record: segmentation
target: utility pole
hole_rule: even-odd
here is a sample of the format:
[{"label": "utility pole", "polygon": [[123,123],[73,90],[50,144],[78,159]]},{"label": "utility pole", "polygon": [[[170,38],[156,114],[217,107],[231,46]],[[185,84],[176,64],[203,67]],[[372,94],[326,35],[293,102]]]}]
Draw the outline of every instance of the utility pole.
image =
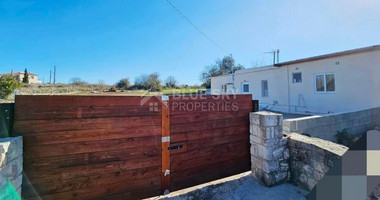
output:
[{"label": "utility pole", "polygon": [[51,84],[51,69],[50,71],[49,84]]},{"label": "utility pole", "polygon": [[54,85],[56,82],[56,66],[54,64]]}]

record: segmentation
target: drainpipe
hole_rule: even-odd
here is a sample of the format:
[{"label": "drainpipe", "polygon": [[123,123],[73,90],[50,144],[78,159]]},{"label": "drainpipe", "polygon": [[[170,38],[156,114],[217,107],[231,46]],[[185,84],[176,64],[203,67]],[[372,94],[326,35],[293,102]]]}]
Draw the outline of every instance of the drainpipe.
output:
[{"label": "drainpipe", "polygon": [[291,109],[290,102],[290,87],[289,72],[289,67],[287,64],[287,79],[288,85],[287,83],[288,87],[288,112],[289,114]]}]

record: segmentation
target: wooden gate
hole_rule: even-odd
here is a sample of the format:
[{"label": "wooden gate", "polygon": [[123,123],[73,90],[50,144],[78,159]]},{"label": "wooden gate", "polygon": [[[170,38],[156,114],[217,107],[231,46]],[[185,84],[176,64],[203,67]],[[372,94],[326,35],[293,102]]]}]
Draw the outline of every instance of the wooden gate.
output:
[{"label": "wooden gate", "polygon": [[161,106],[160,99],[153,97],[149,99],[141,106],[141,97],[93,96],[16,96],[15,103],[15,115],[14,134],[23,136],[24,144],[24,177],[22,191],[23,198],[62,199],[137,199],[161,194]]},{"label": "wooden gate", "polygon": [[[250,170],[249,117],[252,107],[251,95],[222,95],[216,96],[205,95],[201,96],[171,96],[169,100],[170,118],[170,145],[168,150],[170,158],[170,190],[172,191],[203,183]],[[163,152],[163,156],[168,155]]]},{"label": "wooden gate", "polygon": [[24,176],[22,194],[24,198],[61,199],[136,199],[163,194],[166,190],[172,191],[250,170],[249,137],[249,113],[252,109],[251,95],[219,96],[204,95],[200,96],[171,96],[162,102],[160,97],[102,96],[16,96],[15,107],[14,135],[24,137]]}]

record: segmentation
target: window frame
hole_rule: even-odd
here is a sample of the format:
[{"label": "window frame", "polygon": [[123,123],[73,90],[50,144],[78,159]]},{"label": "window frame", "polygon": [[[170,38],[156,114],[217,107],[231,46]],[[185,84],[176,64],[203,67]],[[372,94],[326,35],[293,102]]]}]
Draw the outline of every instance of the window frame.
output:
[{"label": "window frame", "polygon": [[[243,82],[241,85],[241,93],[244,94],[250,94],[250,87],[249,82]],[[248,92],[245,92],[244,89],[244,85],[248,85]]]},{"label": "window frame", "polygon": [[[268,80],[261,80],[261,87],[262,97],[269,97],[269,89]],[[265,96],[264,87],[264,82],[266,82],[266,91],[267,91]]]},{"label": "window frame", "polygon": [[[302,77],[302,72],[293,72],[292,75],[292,82],[293,84],[302,83]],[[300,74],[301,75],[300,79],[301,81],[299,82],[294,82],[294,74]]]},{"label": "window frame", "polygon": [[[332,94],[336,93],[336,73],[320,73],[318,74],[314,74],[314,92],[318,94],[324,94],[328,93]],[[328,75],[334,75],[334,91],[327,91],[327,87],[326,76]],[[323,76],[324,84],[324,91],[317,91],[317,76]]]}]

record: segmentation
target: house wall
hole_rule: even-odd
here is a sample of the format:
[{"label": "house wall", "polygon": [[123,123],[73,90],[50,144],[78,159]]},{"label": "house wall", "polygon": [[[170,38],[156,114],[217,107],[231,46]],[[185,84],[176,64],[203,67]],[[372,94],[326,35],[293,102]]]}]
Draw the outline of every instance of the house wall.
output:
[{"label": "house wall", "polygon": [[[38,80],[38,75],[30,74],[29,75],[29,83],[31,84],[35,84],[40,83],[42,82]],[[16,77],[19,82],[23,82],[22,81],[24,77],[24,74],[20,74],[16,75]]]},{"label": "house wall", "polygon": [[[380,49],[375,51],[365,52],[348,55],[339,56],[331,58],[288,65],[279,67],[270,67],[258,71],[246,70],[235,73],[233,80],[231,75],[225,75],[212,78],[211,88],[213,94],[221,94],[220,88],[222,84],[233,81],[236,93],[241,93],[241,84],[248,81],[250,85],[250,93],[253,94],[253,99],[260,100],[260,107],[282,112],[301,113],[322,114],[353,111],[377,107],[380,107],[380,91],[380,53]],[[315,86],[314,75],[322,73],[334,73],[336,81],[335,84],[336,92],[332,93],[315,93]],[[268,80],[269,97],[262,97],[261,84],[261,80]],[[292,74],[296,72],[302,72],[302,83],[292,83]]]}]

